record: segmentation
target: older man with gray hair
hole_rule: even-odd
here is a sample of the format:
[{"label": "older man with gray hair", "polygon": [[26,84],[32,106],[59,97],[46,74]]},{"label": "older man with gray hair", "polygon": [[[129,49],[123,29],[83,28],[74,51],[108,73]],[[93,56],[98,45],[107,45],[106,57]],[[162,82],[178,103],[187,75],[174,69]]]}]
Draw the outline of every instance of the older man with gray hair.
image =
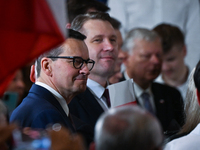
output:
[{"label": "older man with gray hair", "polygon": [[184,123],[183,106],[183,101],[180,92],[174,88],[156,83],[153,82],[155,78],[159,75],[161,71],[162,61],[162,49],[161,40],[157,33],[153,31],[143,28],[135,28],[129,32],[125,40],[124,39],[124,44],[123,49],[128,53],[128,57],[124,63],[126,67],[124,74],[124,76],[120,81],[126,80],[132,78],[134,81],[134,91],[136,98],[137,103],[142,107],[146,109],[154,115],[159,119],[164,130],[167,136],[176,133]]}]

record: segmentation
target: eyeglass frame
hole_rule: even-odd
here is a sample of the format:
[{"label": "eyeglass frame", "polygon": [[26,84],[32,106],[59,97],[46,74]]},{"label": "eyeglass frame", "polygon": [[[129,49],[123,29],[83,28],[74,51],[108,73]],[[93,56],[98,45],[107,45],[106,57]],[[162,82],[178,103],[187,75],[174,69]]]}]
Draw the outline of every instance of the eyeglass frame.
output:
[{"label": "eyeglass frame", "polygon": [[[82,65],[83,66],[84,63],[84,61],[87,65],[89,61],[92,61],[91,64],[92,62],[92,66],[91,69],[88,68],[90,72],[93,68],[95,63],[95,61],[93,60],[88,58],[87,60],[83,59],[82,57],[76,56],[47,56],[47,58],[54,58],[69,59],[73,59],[73,65],[75,69],[81,69]],[[75,59],[77,58],[82,59],[82,64],[81,63],[80,67],[76,67],[75,64]]]}]

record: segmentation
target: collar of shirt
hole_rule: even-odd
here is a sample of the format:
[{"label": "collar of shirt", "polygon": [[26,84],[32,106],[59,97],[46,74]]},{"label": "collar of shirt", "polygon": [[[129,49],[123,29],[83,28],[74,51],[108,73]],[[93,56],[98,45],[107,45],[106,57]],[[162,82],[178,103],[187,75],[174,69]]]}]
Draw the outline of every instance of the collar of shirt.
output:
[{"label": "collar of shirt", "polygon": [[58,93],[58,92],[48,85],[44,83],[40,82],[37,81],[35,84],[43,87],[52,93],[54,96],[58,101],[63,109],[67,115],[68,117],[69,113],[69,109],[65,99],[62,97],[63,96]]},{"label": "collar of shirt", "polygon": [[142,97],[141,97],[143,93],[144,92],[148,93],[150,95],[150,99],[149,99],[154,111],[154,113],[156,109],[155,106],[153,98],[154,100],[153,95],[153,94],[150,87],[152,86],[150,86],[145,90],[143,90],[140,86],[135,83],[134,84],[134,88],[135,94],[138,99],[138,100],[142,107],[144,107],[144,103]]},{"label": "collar of shirt", "polygon": [[164,84],[164,81],[161,74],[154,80],[154,82],[158,82],[159,83]]},{"label": "collar of shirt", "polygon": [[[134,93],[137,98],[137,99],[142,107],[144,107],[144,104],[142,99],[141,96],[143,92],[147,92],[150,96],[150,102],[153,108],[154,112],[155,112],[156,109],[155,106],[153,99],[153,94],[150,87],[152,86],[150,86],[145,90],[144,90],[138,85],[134,82],[134,79],[133,81],[134,89]],[[124,75],[124,76],[126,80],[130,79],[130,78],[125,70]]]},{"label": "collar of shirt", "polygon": [[134,89],[136,96],[136,97],[140,97],[141,96],[143,92],[145,92],[151,95],[152,95],[152,93],[150,87],[149,87],[145,90],[143,90],[140,86],[135,83],[134,84]]},{"label": "collar of shirt", "polygon": [[107,110],[108,108],[104,98],[103,99],[103,94],[105,90],[105,88],[100,85],[100,84],[95,81],[88,78],[87,82],[87,86],[93,94],[98,102],[102,107],[104,110]]},{"label": "collar of shirt", "polygon": [[124,74],[124,78],[127,80],[131,79],[130,78],[125,70]]},{"label": "collar of shirt", "polygon": [[[188,70],[188,74],[187,79],[184,83],[174,88],[177,88],[181,94],[184,101],[185,102],[187,90],[189,81],[190,73],[191,75],[189,67],[187,65]],[[163,77],[161,73],[155,80],[154,82],[160,83],[163,84],[166,82],[163,80]]]}]

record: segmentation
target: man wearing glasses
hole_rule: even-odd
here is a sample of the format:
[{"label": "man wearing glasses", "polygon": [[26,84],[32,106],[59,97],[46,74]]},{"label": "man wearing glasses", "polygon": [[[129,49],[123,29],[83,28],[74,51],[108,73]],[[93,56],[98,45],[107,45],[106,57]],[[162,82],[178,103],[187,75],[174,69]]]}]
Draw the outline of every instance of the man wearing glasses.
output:
[{"label": "man wearing glasses", "polygon": [[71,25],[71,28],[80,32],[86,36],[85,42],[88,48],[90,58],[95,61],[95,65],[88,78],[86,91],[78,95],[70,102],[69,106],[71,113],[90,125],[94,128],[97,120],[101,114],[109,108],[109,101],[105,94],[106,88],[108,84],[108,78],[114,73],[115,65],[118,53],[117,44],[117,37],[114,29],[110,22],[111,18],[107,13],[97,12],[93,12],[86,14],[77,16],[73,21]]},{"label": "man wearing glasses", "polygon": [[[77,31],[69,30],[69,38],[60,46],[40,56],[36,61],[35,65],[36,83],[32,85],[32,86],[27,96],[17,108],[13,112],[10,119],[11,122],[16,122],[22,127],[41,128],[45,129],[49,125],[53,124],[58,123],[66,127],[73,132],[79,131],[83,130],[78,128],[81,126],[85,126],[81,120],[77,118],[72,115],[70,115],[68,105],[74,96],[86,90],[86,85],[88,76],[93,67],[95,62],[89,58],[89,55],[87,47],[84,41],[83,41],[86,37]],[[88,142],[90,136],[87,130],[82,132],[88,134],[86,138],[88,137],[87,142]],[[77,126],[78,123],[80,126]]]}]

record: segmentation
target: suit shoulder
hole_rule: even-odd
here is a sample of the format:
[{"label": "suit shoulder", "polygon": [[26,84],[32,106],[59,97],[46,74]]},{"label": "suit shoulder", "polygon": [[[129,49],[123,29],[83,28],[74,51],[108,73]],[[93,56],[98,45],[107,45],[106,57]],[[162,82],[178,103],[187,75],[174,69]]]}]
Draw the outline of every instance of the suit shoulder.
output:
[{"label": "suit shoulder", "polygon": [[171,86],[164,84],[162,84],[154,82],[152,85],[152,89],[153,88],[157,90],[159,89],[160,90],[164,90],[170,92],[174,92],[180,94],[180,92],[175,88]]},{"label": "suit shoulder", "polygon": [[71,104],[76,103],[81,100],[94,98],[93,94],[92,94],[88,88],[85,90],[85,91],[75,96],[70,103]]}]

